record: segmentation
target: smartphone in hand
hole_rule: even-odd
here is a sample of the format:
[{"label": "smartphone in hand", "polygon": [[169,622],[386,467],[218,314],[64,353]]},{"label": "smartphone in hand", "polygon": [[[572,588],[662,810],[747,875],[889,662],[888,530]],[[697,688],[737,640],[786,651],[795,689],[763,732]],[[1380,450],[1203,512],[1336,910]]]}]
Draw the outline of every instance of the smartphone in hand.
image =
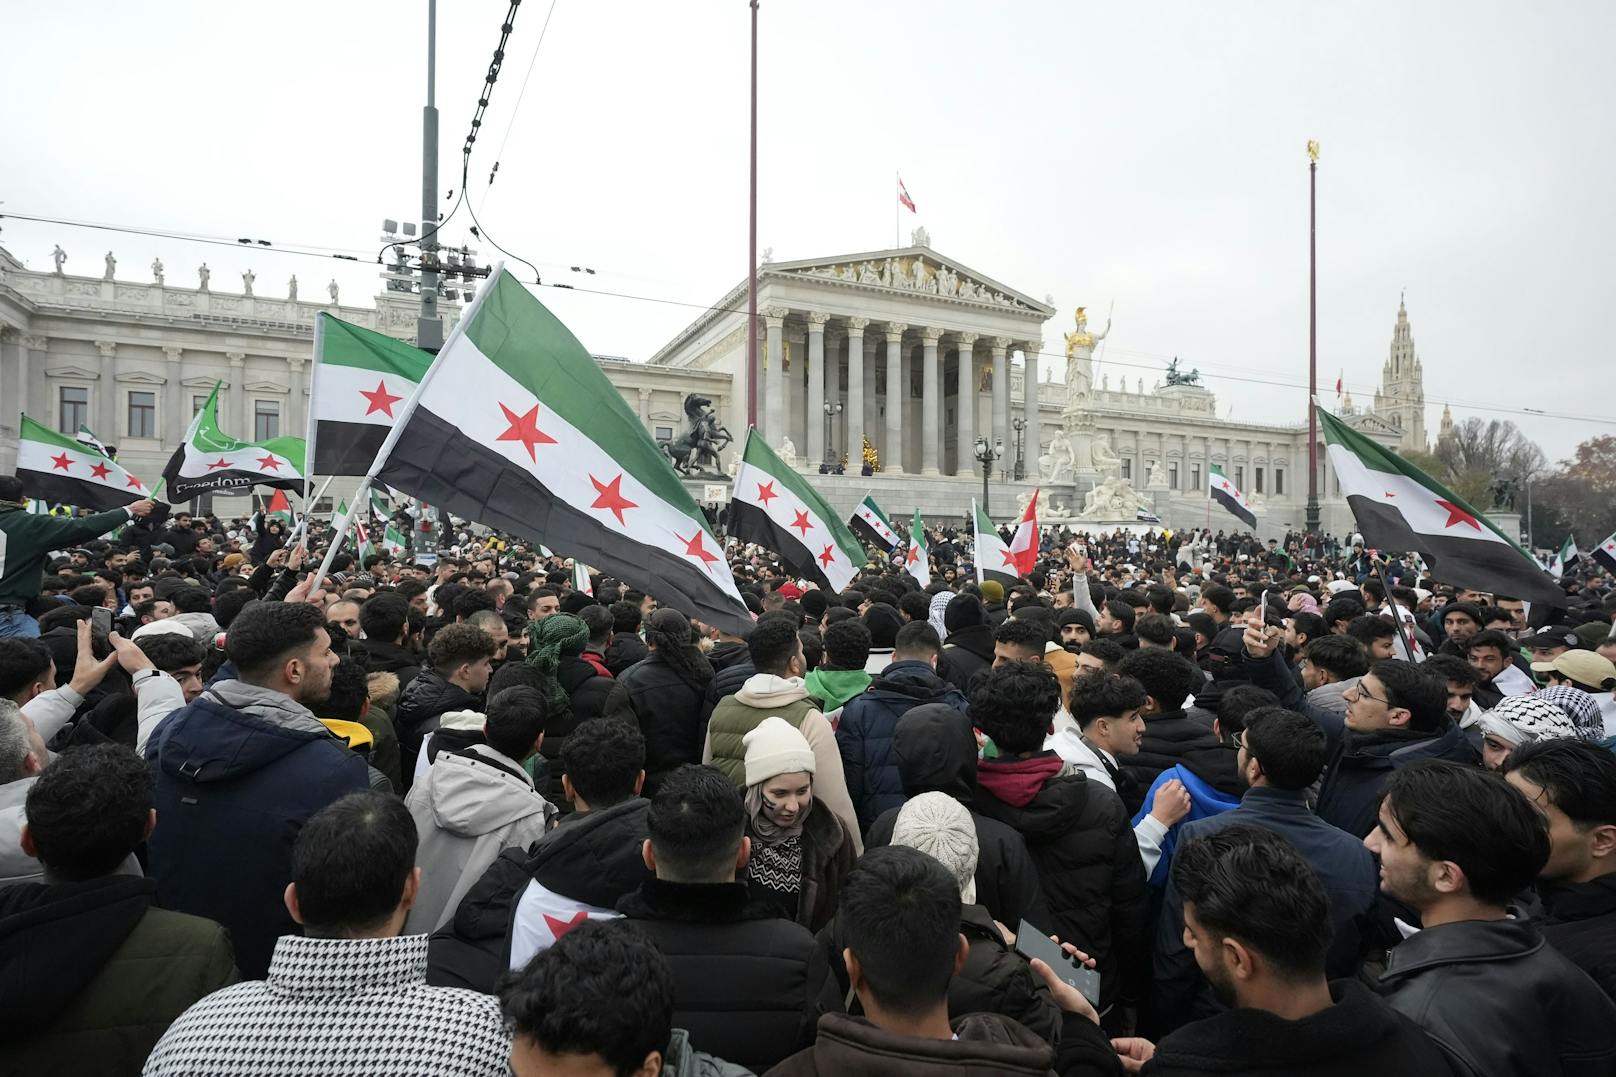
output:
[{"label": "smartphone in hand", "polygon": [[104,607],[94,607],[91,611],[91,622],[93,634],[104,639],[111,632],[113,623],[112,612]]},{"label": "smartphone in hand", "polygon": [[1097,971],[1081,966],[1044,932],[1023,919],[1017,929],[1016,950],[1029,960],[1036,958],[1044,961],[1062,981],[1077,990],[1098,1010],[1100,1003],[1100,975]]}]

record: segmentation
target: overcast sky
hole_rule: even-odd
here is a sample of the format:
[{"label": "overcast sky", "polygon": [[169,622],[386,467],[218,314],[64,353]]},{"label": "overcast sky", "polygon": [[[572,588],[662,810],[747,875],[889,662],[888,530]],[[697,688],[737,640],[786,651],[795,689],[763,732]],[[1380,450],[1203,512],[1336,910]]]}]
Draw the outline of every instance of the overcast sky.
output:
[{"label": "overcast sky", "polygon": [[[921,213],[900,219],[901,236],[924,223],[937,251],[1061,309],[1046,329],[1045,350],[1057,353],[1074,304],[1116,313],[1103,369],[1152,384],[1173,354],[1204,371],[1224,413],[1249,422],[1305,419],[1307,283],[1307,138],[1320,140],[1319,384],[1329,401],[1339,372],[1360,403],[1373,397],[1403,288],[1425,372],[1431,434],[1441,412],[1515,419],[1556,460],[1585,438],[1615,432],[1616,364],[1609,356],[1616,152],[1608,139],[1616,4],[1588,3],[1153,3],[764,0],[761,22],[760,241],[780,261],[886,248],[893,242],[894,171],[900,171]],[[418,217],[425,0],[287,0],[274,4],[2,0],[9,107],[0,111],[0,211],[374,252],[381,219]],[[748,11],[745,1],[559,0],[491,188],[488,181],[550,3],[525,0],[471,167],[471,198],[488,235],[538,265],[545,278],[676,303],[538,290],[592,351],[645,359],[709,304],[746,274]],[[259,294],[279,295],[294,271],[308,297],[336,275],[346,302],[362,302],[378,285],[373,266],[5,220],[0,243],[37,268],[60,242],[73,272],[97,275],[109,246],[133,280],[161,255],[171,283],[195,283],[194,266],[207,260],[216,290],[239,290],[239,272],[254,269]],[[460,149],[506,3],[446,0],[439,8],[440,188],[459,190]],[[444,231],[458,243],[470,221],[463,209]]]}]

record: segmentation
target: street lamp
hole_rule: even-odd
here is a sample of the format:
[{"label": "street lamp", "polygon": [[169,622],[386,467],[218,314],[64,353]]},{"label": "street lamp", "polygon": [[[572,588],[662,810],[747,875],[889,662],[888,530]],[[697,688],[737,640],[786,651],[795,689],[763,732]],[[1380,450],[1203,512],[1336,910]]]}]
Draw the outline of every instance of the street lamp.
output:
[{"label": "street lamp", "polygon": [[841,414],[845,407],[840,401],[826,401],[823,405],[825,417],[824,457],[820,466],[820,474],[832,474],[838,471],[833,443],[833,426],[835,417]]},{"label": "street lamp", "polygon": [[1016,451],[1014,470],[1014,478],[1017,482],[1025,479],[1024,450],[1024,432],[1027,424],[1025,419],[1019,416],[1012,419],[1012,425],[1015,431],[1016,439],[1015,447]]},{"label": "street lamp", "polygon": [[978,436],[975,443],[974,456],[982,465],[982,480],[983,484],[982,501],[982,510],[985,515],[990,514],[989,505],[989,480],[993,462],[1003,455],[1002,439],[997,439],[991,444],[985,436]]}]

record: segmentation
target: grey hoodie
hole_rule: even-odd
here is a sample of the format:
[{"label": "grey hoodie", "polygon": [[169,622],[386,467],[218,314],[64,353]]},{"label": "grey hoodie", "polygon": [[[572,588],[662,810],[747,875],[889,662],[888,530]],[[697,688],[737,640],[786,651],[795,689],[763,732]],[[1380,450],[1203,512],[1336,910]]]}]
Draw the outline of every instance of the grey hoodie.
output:
[{"label": "grey hoodie", "polygon": [[1355,677],[1323,685],[1309,691],[1306,697],[1307,703],[1338,715],[1345,716],[1347,709],[1347,703],[1343,697],[1345,691],[1358,683],[1359,678]]},{"label": "grey hoodie", "polygon": [[425,775],[413,785],[405,801],[418,829],[417,864],[421,871],[420,891],[406,921],[405,933],[430,933],[451,920],[462,898],[505,847],[525,848],[545,834],[558,810],[537,792],[519,763],[485,744],[476,744],[458,754],[440,753]]}]

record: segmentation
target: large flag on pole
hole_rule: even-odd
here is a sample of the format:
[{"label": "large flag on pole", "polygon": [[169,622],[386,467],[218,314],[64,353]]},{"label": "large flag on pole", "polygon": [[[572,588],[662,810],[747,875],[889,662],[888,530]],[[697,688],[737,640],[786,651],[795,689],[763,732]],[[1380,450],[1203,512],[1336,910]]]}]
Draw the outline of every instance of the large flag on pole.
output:
[{"label": "large flag on pole", "polygon": [[733,484],[728,523],[728,534],[741,541],[755,543],[776,552],[792,574],[813,580],[819,587],[838,593],[855,577],[866,556],[856,537],[804,478],[779,458],[755,428],[748,432],[741,464]]},{"label": "large flag on pole", "polygon": [[1244,496],[1227,477],[1219,465],[1211,464],[1209,471],[1209,496],[1251,528],[1256,526],[1256,518]]},{"label": "large flag on pole", "polygon": [[974,562],[978,584],[990,579],[1002,583],[1007,589],[1019,581],[1022,574],[1018,569],[1015,554],[1003,540],[987,515],[973,497],[972,503],[975,537]]},{"label": "large flag on pole", "polygon": [[912,522],[909,547],[905,555],[904,569],[917,580],[922,588],[928,587],[931,581],[929,554],[920,514],[918,507],[914,512]]},{"label": "large flag on pole", "polygon": [[16,470],[27,494],[35,503],[50,502],[103,511],[152,496],[138,479],[103,453],[75,438],[60,434],[23,415],[20,426]]},{"label": "large flag on pole", "polygon": [[1039,491],[1036,487],[1009,546],[1010,551],[1014,558],[1016,572],[1023,577],[1029,574],[1035,569],[1039,548],[1039,529],[1036,510]]},{"label": "large flag on pole", "polygon": [[907,191],[900,175],[897,179],[897,195],[899,203],[908,209],[912,213],[917,212],[915,204]]},{"label": "large flag on pole", "polygon": [[1421,554],[1438,582],[1519,597],[1528,601],[1563,607],[1567,597],[1552,578],[1513,540],[1457,496],[1393,452],[1361,434],[1316,404],[1328,458],[1367,546]]},{"label": "large flag on pole", "polygon": [[848,522],[852,533],[889,552],[897,547],[901,540],[891,523],[872,496],[866,496],[859,504]]},{"label": "large flag on pole", "polygon": [[564,325],[507,272],[499,269],[468,307],[411,398],[399,408],[396,423],[369,470],[369,477],[454,514],[570,553],[594,568],[711,625],[737,633],[752,623],[724,557],[700,510],[644,426],[589,353]]},{"label": "large flag on pole", "polygon": [[1567,568],[1578,559],[1580,555],[1573,536],[1568,534],[1561,548],[1557,554],[1550,570],[1551,574],[1556,580],[1560,579]]},{"label": "large flag on pole", "polygon": [[433,355],[394,338],[361,328],[322,312],[318,315],[309,404],[310,474],[348,476],[365,475],[404,404],[431,364]]},{"label": "large flag on pole", "polygon": [[226,490],[245,493],[256,485],[303,491],[305,440],[300,437],[277,437],[258,442],[242,442],[225,434],[218,428],[217,403],[219,388],[217,382],[206,402],[193,419],[183,442],[170,458],[163,476],[170,494],[175,501],[185,501],[204,493]]}]

